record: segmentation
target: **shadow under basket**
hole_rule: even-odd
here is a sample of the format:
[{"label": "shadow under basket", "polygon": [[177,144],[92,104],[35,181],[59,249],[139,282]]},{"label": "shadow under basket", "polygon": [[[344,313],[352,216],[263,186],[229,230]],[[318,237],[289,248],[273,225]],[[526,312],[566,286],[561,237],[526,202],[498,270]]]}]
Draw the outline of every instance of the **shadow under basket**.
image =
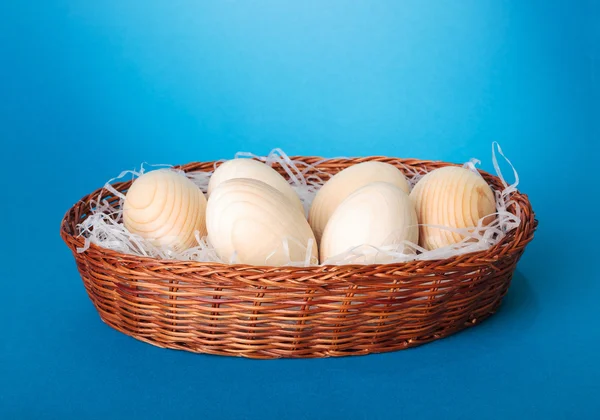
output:
[{"label": "shadow under basket", "polygon": [[[497,310],[509,287],[516,265],[526,246],[532,239],[537,223],[527,196],[518,192],[512,194],[513,205],[507,210],[520,213],[521,223],[498,243],[487,250],[439,260],[377,265],[320,266],[307,268],[287,267],[264,267],[154,259],[115,252],[92,244],[84,253],[78,253],[76,248],[85,245],[76,228],[86,217],[102,188],[81,199],[66,213],[61,225],[61,236],[72,251],[88,294],[104,322],[123,333],[157,346],[194,352],[254,358],[298,358],[360,355],[400,350],[442,338],[483,321]],[[354,164],[366,161],[386,162],[396,166],[405,173],[409,170],[428,171],[451,164],[439,162],[379,157],[323,160],[317,157],[292,157],[332,174]],[[214,161],[181,165],[183,171],[213,171]],[[501,179],[481,171],[485,179],[496,189],[502,189]],[[117,190],[126,191],[132,181],[114,184]],[[286,177],[281,167],[274,167]]]}]

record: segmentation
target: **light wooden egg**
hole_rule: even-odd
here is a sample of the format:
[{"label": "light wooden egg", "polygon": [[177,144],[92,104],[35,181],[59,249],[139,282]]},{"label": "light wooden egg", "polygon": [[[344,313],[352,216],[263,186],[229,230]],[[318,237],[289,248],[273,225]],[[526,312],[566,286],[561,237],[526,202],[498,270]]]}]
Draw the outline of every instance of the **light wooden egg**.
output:
[{"label": "light wooden egg", "polygon": [[[477,226],[478,221],[482,218],[496,212],[495,197],[493,191],[481,176],[465,168],[449,166],[434,170],[423,177],[414,187],[410,197],[415,206],[420,224],[445,226],[453,228],[467,228]],[[463,235],[443,229],[427,226],[420,226],[420,245],[429,250],[435,249],[459,242],[463,239]],[[489,218],[485,222],[489,223],[493,219]]]},{"label": "light wooden egg", "polygon": [[253,179],[261,181],[271,186],[283,194],[293,205],[304,213],[304,209],[303,204],[286,179],[271,167],[263,163],[256,160],[243,158],[239,158],[224,162],[218,167],[212,175],[209,181],[207,192],[208,198],[212,193],[212,191],[222,183],[230,179],[241,178]]},{"label": "light wooden egg", "polygon": [[[280,191],[261,181],[253,179],[235,178],[222,183],[212,191],[207,207],[207,227],[209,239],[219,257],[225,262],[230,262],[235,253],[235,263],[254,265],[283,265],[291,261],[304,261],[309,240],[312,240],[311,261],[316,262],[318,258],[317,244],[312,231],[304,215]],[[287,238],[289,253],[285,249],[284,238]]]},{"label": "light wooden egg", "polygon": [[197,244],[194,233],[199,230],[200,236],[206,236],[205,214],[207,201],[201,190],[185,176],[170,170],[156,170],[144,174],[135,180],[127,192],[124,202],[123,215],[124,226],[130,231],[150,240],[154,245],[170,247],[178,251],[187,249]]},{"label": "light wooden egg", "polygon": [[405,240],[415,243],[418,241],[418,224],[417,215],[407,193],[395,185],[383,182],[375,182],[362,187],[351,194],[338,206],[329,219],[324,231],[320,246],[320,252],[321,262],[355,247],[362,245],[370,245],[378,248],[383,246],[400,244]]},{"label": "light wooden egg", "polygon": [[351,194],[358,189],[370,183],[377,182],[385,182],[390,183],[409,193],[410,187],[406,178],[402,172],[394,166],[386,163],[378,162],[364,162],[359,164],[353,165],[341,171],[328,180],[317,193],[311,206],[309,214],[309,222],[319,242],[330,217],[339,205]]}]

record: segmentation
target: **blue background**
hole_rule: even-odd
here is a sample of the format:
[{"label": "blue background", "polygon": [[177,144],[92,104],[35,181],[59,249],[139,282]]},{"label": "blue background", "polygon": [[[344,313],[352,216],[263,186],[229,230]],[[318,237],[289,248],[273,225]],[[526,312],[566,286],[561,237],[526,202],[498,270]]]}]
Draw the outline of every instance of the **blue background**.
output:
[{"label": "blue background", "polygon": [[[600,284],[591,249],[597,246],[597,173],[591,169],[599,138],[599,6],[597,1],[304,1],[54,1],[32,2],[4,1],[0,3],[0,141],[2,197],[0,376],[0,418],[260,418],[264,419],[492,418],[598,418],[600,412],[599,305]],[[333,156],[378,154],[462,162],[474,156],[483,159],[483,169],[491,170],[491,141],[498,140],[522,176],[521,190],[529,195],[540,220],[538,234],[521,261],[511,289],[500,312],[482,325],[441,341],[398,353],[336,359],[258,361],[191,354],[154,348],[105,327],[88,299],[69,251],[59,238],[59,221],[73,203],[121,171],[147,162],[172,164],[231,157],[240,150],[263,154],[278,146],[290,153]]]}]

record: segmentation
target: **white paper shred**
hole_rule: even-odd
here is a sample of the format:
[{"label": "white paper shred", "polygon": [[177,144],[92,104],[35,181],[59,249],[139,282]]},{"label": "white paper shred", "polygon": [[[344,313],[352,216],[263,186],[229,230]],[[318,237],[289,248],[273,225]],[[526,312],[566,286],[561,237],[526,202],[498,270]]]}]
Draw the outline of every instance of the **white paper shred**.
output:
[{"label": "white paper shred", "polygon": [[[365,245],[352,248],[341,254],[322,262],[322,264],[362,264],[407,262],[414,260],[428,260],[441,259],[487,249],[497,243],[509,232],[520,224],[520,218],[507,210],[515,202],[511,200],[511,194],[516,191],[519,181],[517,171],[504,154],[498,143],[494,142],[492,146],[492,162],[497,175],[500,179],[504,188],[500,190],[494,190],[496,201],[496,211],[494,220],[485,226],[491,216],[479,220],[476,227],[459,229],[434,225],[430,226],[458,233],[465,238],[459,243],[428,251],[416,244],[405,241],[398,245],[379,248]],[[78,252],[85,252],[91,244],[127,254],[170,260],[236,263],[237,255],[233,255],[225,261],[219,258],[207,237],[199,237],[199,231],[195,233],[197,245],[184,251],[177,251],[164,247],[155,247],[150,241],[128,231],[122,223],[122,209],[125,196],[110,184],[117,180],[124,181],[126,177],[136,179],[148,170],[169,168],[183,174],[181,170],[175,169],[170,165],[154,165],[142,164],[139,170],[125,171],[107,182],[101,194],[91,207],[90,214],[78,227],[80,236],[84,237],[84,246]],[[238,152],[234,158],[255,158],[271,166],[278,164],[283,168],[291,186],[298,195],[307,215],[313,199],[320,188],[332,175],[314,167],[328,159],[312,165],[291,159],[280,149],[275,149],[267,156],[259,156],[246,152]],[[289,260],[287,265],[303,267],[319,265],[317,259],[311,256],[314,245],[311,239],[308,244],[301,244],[306,250],[305,257],[298,261]],[[212,172],[193,172],[184,174],[205,193]],[[423,169],[402,165],[411,187],[427,172]],[[497,154],[504,158],[513,171],[515,181],[509,185],[500,170]],[[477,159],[471,159],[464,167],[478,174],[476,167],[481,162]],[[289,250],[289,241],[298,241],[294,238],[282,238],[282,250]],[[113,205],[108,202],[110,196],[119,198]],[[269,265],[267,257],[264,265]]]}]

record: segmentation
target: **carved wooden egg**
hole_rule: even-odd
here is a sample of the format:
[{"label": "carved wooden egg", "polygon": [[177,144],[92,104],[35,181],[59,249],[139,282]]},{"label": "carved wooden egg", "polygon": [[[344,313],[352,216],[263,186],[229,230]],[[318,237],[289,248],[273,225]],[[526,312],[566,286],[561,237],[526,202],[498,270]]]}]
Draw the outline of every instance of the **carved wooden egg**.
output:
[{"label": "carved wooden egg", "polygon": [[274,266],[286,265],[292,261],[297,262],[306,260],[309,241],[312,241],[312,247],[309,257],[310,262],[316,263],[318,259],[317,245],[312,231],[303,213],[282,193],[264,182],[255,179],[235,178],[223,182],[211,192],[207,207],[207,227],[209,239],[221,259],[227,263],[231,262],[251,265]]},{"label": "carved wooden egg", "polygon": [[171,170],[162,169],[149,172],[144,174],[135,180],[127,192],[124,202],[123,219],[125,227],[131,232],[150,240],[154,245],[170,247],[178,251],[186,249],[196,245],[195,231],[199,231],[201,237],[206,235],[205,214],[207,201],[201,190],[184,175]]},{"label": "carved wooden egg", "polygon": [[[495,213],[496,209],[495,198],[493,191],[484,179],[478,174],[461,167],[448,166],[434,170],[420,179],[411,192],[410,197],[414,204],[421,225],[439,225],[454,228],[464,228],[475,227],[480,219]],[[420,245],[429,250],[438,248],[459,242],[465,237],[455,232],[430,226],[420,226]],[[485,221],[487,223],[491,222],[492,218],[488,217]]]},{"label": "carved wooden egg", "polygon": [[406,192],[392,184],[383,182],[375,182],[362,187],[351,194],[338,206],[329,219],[321,240],[320,249],[321,262],[347,251],[351,248],[363,245],[368,245],[379,248],[394,245],[402,244],[405,240],[416,244],[418,240],[418,222],[416,212]]},{"label": "carved wooden egg", "polygon": [[368,184],[375,182],[386,182],[396,186],[408,194],[410,188],[407,179],[399,169],[392,165],[380,162],[363,162],[346,168],[335,175],[326,182],[317,193],[311,206],[309,214],[309,222],[319,242],[329,219],[339,205],[351,194],[358,189]]}]

